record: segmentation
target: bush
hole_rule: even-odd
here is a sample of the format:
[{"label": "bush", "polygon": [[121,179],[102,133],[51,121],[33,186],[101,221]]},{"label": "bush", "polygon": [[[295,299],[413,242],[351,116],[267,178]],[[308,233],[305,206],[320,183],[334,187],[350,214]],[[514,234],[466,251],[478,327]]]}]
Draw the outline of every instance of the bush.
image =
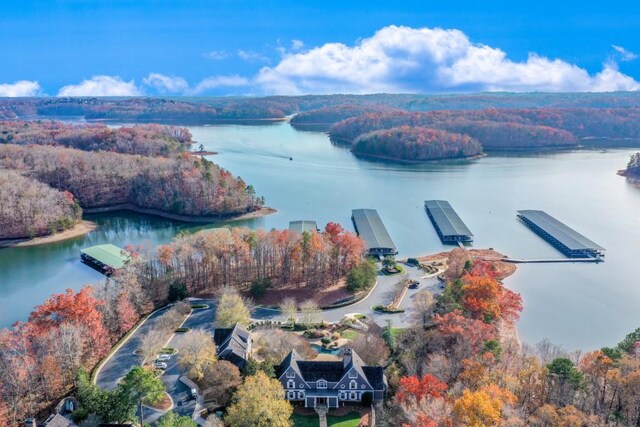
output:
[{"label": "bush", "polygon": [[188,297],[188,294],[186,286],[183,282],[175,282],[171,283],[168,292],[168,300],[171,302],[179,301],[184,299]]},{"label": "bush", "polygon": [[254,280],[251,285],[251,291],[252,295],[256,298],[263,296],[266,291],[271,285],[271,278],[265,277],[266,278],[258,279]]},{"label": "bush", "polygon": [[372,307],[372,311],[373,310],[377,312],[388,313],[401,313],[405,312],[405,310],[400,308],[394,309],[387,307],[389,306],[381,305],[377,305]]},{"label": "bush", "polygon": [[347,272],[346,279],[346,288],[351,292],[356,292],[369,289],[375,284],[377,269],[375,264],[372,260],[368,259],[366,260],[362,260],[358,265]]},{"label": "bush", "polygon": [[321,340],[322,344],[330,344],[332,341],[333,340],[329,337],[322,337]]},{"label": "bush", "polygon": [[366,392],[362,394],[361,403],[363,406],[368,407],[372,405],[373,399],[373,393],[371,392]]},{"label": "bush", "polygon": [[175,333],[185,333],[189,331],[190,329],[191,328],[184,327],[180,327],[175,330]]},{"label": "bush", "polygon": [[174,354],[177,352],[175,348],[167,347],[160,349],[160,354]]},{"label": "bush", "polygon": [[408,258],[407,260],[407,264],[418,267],[420,266],[420,261],[415,258]]},{"label": "bush", "polygon": [[78,424],[78,425],[87,418],[89,414],[88,413],[87,409],[83,408],[79,408],[74,411],[71,415],[71,417],[74,423]]},{"label": "bush", "polygon": [[190,306],[192,310],[199,309],[205,309],[209,307],[207,304],[195,304]]},{"label": "bush", "polygon": [[339,332],[335,332],[331,335],[331,339],[335,341],[336,340],[340,339],[341,337],[340,333]]}]

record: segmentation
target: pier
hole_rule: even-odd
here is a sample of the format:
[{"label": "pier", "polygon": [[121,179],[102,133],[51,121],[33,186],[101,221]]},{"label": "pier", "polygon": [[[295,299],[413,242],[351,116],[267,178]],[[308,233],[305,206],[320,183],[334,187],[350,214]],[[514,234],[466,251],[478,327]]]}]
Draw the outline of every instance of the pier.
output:
[{"label": "pier", "polygon": [[356,209],[352,211],[352,219],[356,232],[364,241],[369,255],[376,256],[396,255],[398,252],[381,219],[376,210],[372,209]]},{"label": "pier", "polygon": [[536,259],[516,259],[505,257],[500,260],[504,262],[515,263],[594,263],[605,262],[601,257],[593,258],[570,258]]},{"label": "pier", "polygon": [[586,258],[585,262],[593,262],[602,261],[605,251],[605,249],[545,212],[537,210],[519,210],[517,217],[533,231],[569,258]]},{"label": "pier", "polygon": [[448,202],[440,200],[430,200],[424,202],[425,210],[441,240],[445,244],[457,244],[463,247],[462,242],[473,242],[473,235],[471,232]]}]

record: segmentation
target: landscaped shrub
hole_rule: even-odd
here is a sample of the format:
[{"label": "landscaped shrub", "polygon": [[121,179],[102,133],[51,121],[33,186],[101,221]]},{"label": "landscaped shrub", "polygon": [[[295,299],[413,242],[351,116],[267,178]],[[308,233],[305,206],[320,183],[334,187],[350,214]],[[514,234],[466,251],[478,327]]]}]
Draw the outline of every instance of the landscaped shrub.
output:
[{"label": "landscaped shrub", "polygon": [[184,327],[180,327],[175,330],[176,333],[184,333],[189,331],[190,329],[191,328]]},{"label": "landscaped shrub", "polygon": [[322,344],[330,344],[332,341],[333,340],[329,337],[323,337],[321,340]]},{"label": "landscaped shrub", "polygon": [[340,339],[341,337],[340,333],[339,332],[335,332],[331,335],[331,339],[335,341],[336,340]]},{"label": "landscaped shrub", "polygon": [[181,282],[176,281],[176,282],[171,283],[168,293],[168,298],[170,302],[180,301],[188,297],[188,292],[185,284]]}]

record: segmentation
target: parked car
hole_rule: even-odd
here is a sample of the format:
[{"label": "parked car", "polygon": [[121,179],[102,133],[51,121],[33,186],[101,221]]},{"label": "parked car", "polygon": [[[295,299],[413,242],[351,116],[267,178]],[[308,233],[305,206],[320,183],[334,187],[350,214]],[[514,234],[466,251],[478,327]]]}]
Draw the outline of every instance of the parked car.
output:
[{"label": "parked car", "polygon": [[197,392],[195,388],[191,388],[193,389],[190,389],[190,393],[192,398],[196,399],[197,397]]},{"label": "parked car", "polygon": [[156,360],[157,361],[165,362],[170,360],[171,359],[171,355],[167,354],[161,354],[160,356],[159,354]]},{"label": "parked car", "polygon": [[167,364],[164,362],[155,362],[153,366],[156,369],[163,370],[167,369]]},{"label": "parked car", "polygon": [[419,287],[420,283],[418,281],[414,280],[412,280],[409,285],[409,289],[417,289]]}]

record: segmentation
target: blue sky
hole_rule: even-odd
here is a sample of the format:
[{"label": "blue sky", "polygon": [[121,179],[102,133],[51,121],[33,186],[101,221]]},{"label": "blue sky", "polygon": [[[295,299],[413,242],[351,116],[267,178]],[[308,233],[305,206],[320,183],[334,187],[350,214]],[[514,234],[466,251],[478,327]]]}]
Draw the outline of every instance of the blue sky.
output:
[{"label": "blue sky", "polygon": [[330,93],[337,92],[453,92],[487,90],[544,91],[568,90],[583,91],[639,90],[640,62],[634,53],[640,52],[640,2],[631,1],[416,1],[238,1],[123,1],[119,0],[21,1],[0,0],[0,41],[3,65],[0,70],[0,95],[53,95],[182,94],[193,95]]}]

